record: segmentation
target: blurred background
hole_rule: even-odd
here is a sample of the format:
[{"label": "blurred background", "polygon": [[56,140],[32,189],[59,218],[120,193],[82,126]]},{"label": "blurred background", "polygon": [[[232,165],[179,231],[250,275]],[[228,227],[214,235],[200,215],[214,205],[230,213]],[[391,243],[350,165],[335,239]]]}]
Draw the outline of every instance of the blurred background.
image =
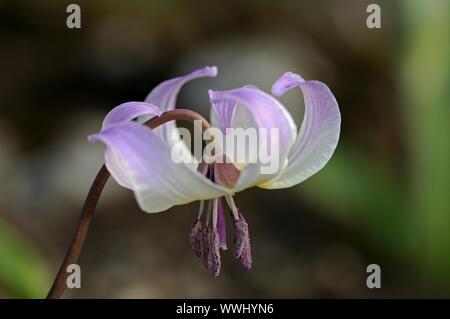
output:
[{"label": "blurred background", "polygon": [[[0,298],[44,298],[67,250],[87,191],[103,160],[104,145],[87,143],[86,136],[99,130],[105,113],[122,102],[142,100],[157,83],[207,65],[217,65],[220,73],[216,79],[199,79],[185,85],[177,102],[209,117],[208,89],[229,89],[251,83],[268,92],[273,82],[286,71],[299,72],[304,78],[324,81],[336,95],[342,115],[342,135],[334,156],[323,170],[295,188],[271,191],[254,188],[239,194],[236,199],[250,226],[254,266],[248,273],[233,260],[232,250],[222,253],[223,265],[221,276],[215,280],[191,251],[188,236],[199,203],[173,208],[163,214],[148,215],[139,210],[132,193],[110,179],[100,201],[79,260],[82,272],[82,289],[66,290],[65,297],[74,298],[261,298],[307,298],[326,297],[349,298],[450,297],[450,252],[449,99],[450,95],[449,40],[450,10],[448,1],[224,1],[217,3],[210,1],[75,1],[81,8],[81,29],[66,28],[66,8],[70,1],[0,1]],[[281,99],[300,123],[302,116],[302,97],[299,90],[292,90]],[[373,2],[381,6],[381,29],[366,28],[366,7]],[[381,289],[366,288],[366,266],[373,263],[381,265]]]}]

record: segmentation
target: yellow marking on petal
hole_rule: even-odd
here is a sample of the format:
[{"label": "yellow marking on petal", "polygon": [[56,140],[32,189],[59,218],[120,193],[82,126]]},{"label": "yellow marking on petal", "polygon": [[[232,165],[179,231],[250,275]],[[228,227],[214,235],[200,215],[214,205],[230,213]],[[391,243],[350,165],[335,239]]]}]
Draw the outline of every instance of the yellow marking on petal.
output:
[{"label": "yellow marking on petal", "polygon": [[241,171],[250,163],[247,162],[243,162],[245,163],[233,163],[236,168]]}]

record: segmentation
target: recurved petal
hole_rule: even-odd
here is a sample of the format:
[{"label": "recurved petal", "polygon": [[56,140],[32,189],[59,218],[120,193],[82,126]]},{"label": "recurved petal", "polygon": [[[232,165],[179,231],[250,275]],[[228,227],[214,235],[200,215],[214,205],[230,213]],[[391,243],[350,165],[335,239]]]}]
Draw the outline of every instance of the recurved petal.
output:
[{"label": "recurved petal", "polygon": [[163,112],[175,108],[176,100],[179,91],[184,84],[189,81],[193,79],[204,77],[215,77],[217,74],[217,67],[207,67],[209,66],[196,70],[187,75],[178,77],[165,81],[161,83],[152,90],[146,98],[144,102],[151,103],[157,105],[161,108]]},{"label": "recurved petal", "polygon": [[283,188],[295,185],[305,180],[320,170],[330,159],[337,145],[339,138],[341,121],[341,117],[337,101],[328,87],[324,83],[317,81],[304,81],[299,75],[288,72],[275,82],[272,89],[272,93],[279,96],[283,94],[288,90],[297,86],[302,90],[305,103],[305,110],[304,117],[297,140],[289,154],[287,168],[276,178],[260,186],[264,188]]},{"label": "recurved petal", "polygon": [[123,122],[131,121],[131,120],[140,116],[148,116],[149,118],[155,116],[160,116],[162,112],[158,107],[152,104],[144,102],[126,102],[112,109],[106,116],[103,122],[102,129],[103,129],[111,125]]},{"label": "recurved petal", "polygon": [[[235,130],[236,135],[250,133],[249,129],[253,129],[257,137],[257,148],[246,147],[244,156],[247,162],[241,164],[239,156],[243,151],[237,147],[234,156],[231,156],[228,149],[229,145],[225,145],[225,152],[242,169],[239,179],[233,189],[233,191],[239,191],[248,187],[262,183],[274,178],[280,171],[286,160],[289,150],[294,143],[297,132],[297,128],[291,116],[284,106],[275,98],[253,86],[246,86],[241,88],[225,91],[210,91],[210,98],[212,105],[216,107],[226,105],[224,102],[229,103],[228,106],[236,103],[231,125]],[[262,159],[260,155],[263,149],[263,154],[268,155],[266,159]],[[230,117],[217,116],[218,120]],[[226,121],[220,124],[229,125]],[[256,144],[250,142],[248,146]],[[242,129],[241,133],[237,132]]]},{"label": "recurved petal", "polygon": [[[141,209],[150,213],[163,211],[175,205],[188,203],[195,200],[215,198],[230,193],[226,189],[212,182],[199,173],[191,169],[182,163],[177,164],[172,160],[170,147],[150,129],[135,122],[125,122],[110,126],[100,132],[89,137],[90,142],[101,141],[114,151],[128,173],[129,182]],[[117,176],[116,172],[111,171],[113,178]]]},{"label": "recurved petal", "polygon": [[[174,109],[176,105],[176,100],[179,92],[183,85],[189,81],[197,78],[206,77],[215,77],[217,74],[217,67],[213,66],[214,67],[205,67],[194,71],[187,75],[178,77],[162,82],[151,91],[146,98],[145,102],[156,105],[164,112]],[[176,127],[174,122],[169,122],[154,130],[165,139],[164,140],[170,143],[172,134],[171,131]]]},{"label": "recurved petal", "polygon": [[[126,102],[112,109],[106,116],[103,122],[102,129],[118,123],[130,121],[140,116],[147,116],[148,118],[161,115],[161,110],[157,107],[151,104],[143,102]],[[107,147],[105,154],[105,165],[119,184],[124,187],[132,189],[129,175],[121,160],[110,147]]]},{"label": "recurved petal", "polygon": [[232,123],[235,111],[236,101],[221,101],[219,102],[212,103],[210,114],[211,122],[212,126],[220,128],[223,133],[226,134],[226,129],[232,127]]},{"label": "recurved petal", "polygon": [[105,165],[113,177],[117,182],[120,186],[127,188],[132,189],[132,183],[129,171],[120,158],[111,147],[107,146],[106,147],[104,161],[105,159]]},{"label": "recurved petal", "polygon": [[[162,82],[151,91],[146,98],[145,102],[156,105],[164,112],[175,109],[177,96],[180,90],[184,84],[191,80],[203,77],[215,77],[217,74],[217,67],[213,66],[209,68],[208,66],[194,71],[187,75],[178,77]],[[185,143],[180,140],[178,130],[174,121],[172,121],[162,125],[154,130],[154,132],[165,140],[170,145],[178,144],[179,146],[180,154],[190,162],[190,168],[195,170],[198,163]],[[150,116],[143,116],[138,119],[141,122],[148,120]]]}]

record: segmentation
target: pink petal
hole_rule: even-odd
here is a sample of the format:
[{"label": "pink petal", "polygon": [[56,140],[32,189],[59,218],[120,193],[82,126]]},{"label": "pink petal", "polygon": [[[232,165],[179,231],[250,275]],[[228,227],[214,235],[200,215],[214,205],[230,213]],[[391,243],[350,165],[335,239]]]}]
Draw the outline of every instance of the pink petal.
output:
[{"label": "pink petal", "polygon": [[[259,141],[258,149],[264,144],[270,156],[271,142],[271,129],[278,130],[279,134],[278,145],[276,140],[273,140],[278,152],[278,164],[275,171],[271,173],[264,173],[261,168],[270,164],[264,164],[259,161],[258,154],[246,154],[249,162],[254,161],[253,163],[244,163],[246,165],[241,172],[239,179],[232,191],[239,191],[251,186],[262,183],[274,178],[279,172],[286,160],[289,150],[294,142],[297,133],[297,129],[294,121],[289,113],[283,105],[273,97],[253,86],[247,86],[242,88],[226,91],[210,91],[210,98],[211,102],[217,109],[224,106],[224,102],[228,102],[228,112],[222,112],[228,114],[228,116],[218,116],[218,120],[229,119],[230,105],[237,102],[234,112],[232,123],[232,128],[241,128],[245,130],[248,128],[261,129],[266,129],[267,134],[265,138]],[[228,122],[223,122],[220,124],[229,126]]]},{"label": "pink petal", "polygon": [[[211,124],[215,127],[219,127],[224,134],[226,134],[226,129],[232,127],[232,122],[234,115],[236,105],[236,101],[226,100],[228,101],[222,101],[213,103],[211,111]],[[210,93],[211,95],[211,90]]]},{"label": "pink petal", "polygon": [[103,122],[102,129],[114,124],[131,121],[131,120],[140,116],[149,116],[151,117],[156,116],[160,116],[162,112],[158,107],[152,104],[143,102],[128,102],[119,105],[111,110],[106,116]]},{"label": "pink petal", "polygon": [[[162,82],[151,91],[146,98],[145,102],[156,105],[164,112],[175,109],[177,96],[180,90],[184,84],[191,80],[203,77],[215,77],[217,74],[217,67],[213,66],[214,67],[205,67],[197,70],[187,75],[178,77]],[[176,126],[174,122],[169,122],[154,130],[166,141],[171,143],[172,131]]]},{"label": "pink petal", "polygon": [[340,133],[341,117],[338,105],[334,96],[330,90],[324,83],[317,81],[304,81],[299,75],[288,72],[275,82],[272,89],[273,94],[278,95],[283,95],[287,90],[299,86],[303,93],[305,104],[305,110],[303,122],[295,144],[289,154],[288,159],[288,165],[284,171],[275,179],[261,186],[264,188],[283,188],[295,185],[303,181],[318,172],[330,159],[337,145]]},{"label": "pink petal", "polygon": [[[184,163],[177,164],[172,160],[170,146],[166,143],[150,129],[135,122],[125,122],[109,126],[100,132],[89,137],[90,142],[101,141],[114,151],[127,171],[130,183],[141,209],[147,212],[158,212],[163,211],[175,205],[184,204],[195,200],[219,197],[231,193],[224,188],[210,181],[198,172],[191,169]],[[115,177],[117,173],[112,166],[111,174]]]},{"label": "pink petal", "polygon": [[[111,110],[106,116],[103,122],[102,129],[118,123],[130,121],[140,116],[152,117],[161,115],[161,110],[157,107],[151,104],[143,102],[128,102],[119,105]],[[105,154],[105,165],[119,184],[124,187],[131,189],[131,181],[127,171],[119,157],[114,152],[111,148],[107,147]]]}]

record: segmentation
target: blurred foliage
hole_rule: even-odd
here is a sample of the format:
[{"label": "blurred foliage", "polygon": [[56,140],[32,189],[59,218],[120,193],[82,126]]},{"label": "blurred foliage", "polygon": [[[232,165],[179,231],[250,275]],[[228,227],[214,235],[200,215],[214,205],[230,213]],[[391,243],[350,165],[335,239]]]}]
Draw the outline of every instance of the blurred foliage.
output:
[{"label": "blurred foliage", "polygon": [[49,288],[50,278],[46,263],[42,256],[38,254],[35,246],[24,238],[24,236],[0,219],[0,283],[3,291],[7,293],[10,297],[21,298],[44,298]]},{"label": "blurred foliage", "polygon": [[[399,253],[398,249],[404,247],[406,235],[406,229],[398,228],[408,217],[405,213],[405,195],[399,182],[392,171],[374,158],[363,154],[357,149],[349,145],[343,146],[346,141],[342,141],[341,146],[336,152],[328,165],[313,178],[304,183],[304,187],[299,190],[308,194],[305,198],[312,201],[320,207],[325,208],[323,211],[336,214],[330,216],[354,228],[364,228],[364,233],[374,245],[382,247],[392,253]],[[371,227],[363,227],[369,223]]]},{"label": "blurred foliage", "polygon": [[403,51],[404,62],[401,76],[403,83],[403,91],[404,99],[402,107],[405,127],[407,131],[410,159],[408,165],[411,172],[410,203],[409,208],[415,221],[410,235],[414,247],[419,248],[420,260],[433,276],[439,276],[450,285],[450,201],[449,197],[450,191],[450,127],[448,122],[450,118],[449,102],[450,98],[450,3],[444,0],[433,2],[432,6],[422,1],[405,1],[406,17],[407,43]]},{"label": "blurred foliage", "polygon": [[[449,33],[450,27],[450,6],[448,0],[430,2],[422,1],[402,1],[400,7],[404,40],[399,42],[403,47],[399,52],[401,98],[401,123],[407,148],[406,162],[401,165],[405,170],[400,172],[379,158],[364,153],[363,149],[354,145],[346,139],[342,139],[333,158],[322,171],[304,184],[307,199],[324,208],[323,212],[335,213],[331,217],[364,233],[376,249],[387,253],[406,264],[418,265],[422,272],[449,289],[450,281],[450,170],[450,132],[449,128],[450,110],[448,104],[450,97]],[[346,122],[351,114],[343,115],[343,132],[346,128]]]}]

